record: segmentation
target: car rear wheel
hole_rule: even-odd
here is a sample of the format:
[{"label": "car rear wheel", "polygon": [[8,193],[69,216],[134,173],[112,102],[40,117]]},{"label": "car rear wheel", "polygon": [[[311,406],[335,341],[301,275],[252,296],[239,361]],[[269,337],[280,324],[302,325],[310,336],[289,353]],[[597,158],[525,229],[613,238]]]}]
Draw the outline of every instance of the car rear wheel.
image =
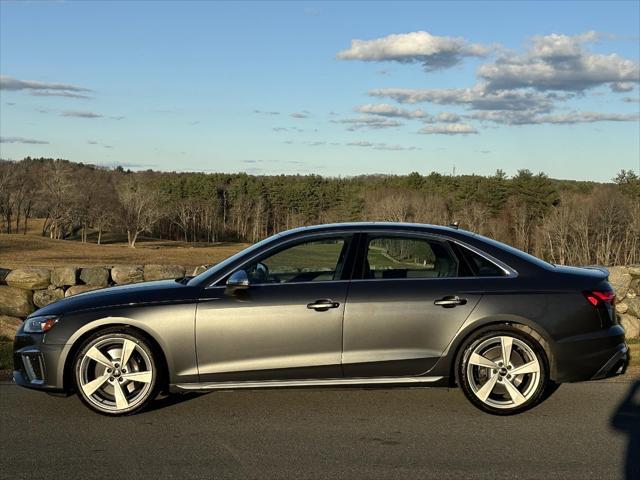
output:
[{"label": "car rear wheel", "polygon": [[486,412],[497,415],[510,415],[520,413],[533,407],[542,401],[549,386],[548,362],[544,350],[538,341],[521,331],[508,329],[499,331],[484,330],[464,344],[458,365],[458,377],[462,389],[472,404]]},{"label": "car rear wheel", "polygon": [[142,336],[135,333],[125,333],[119,330],[101,331],[86,340],[76,355],[74,369],[77,392],[82,401],[91,409],[102,414],[115,416],[131,414],[142,410],[157,395],[157,363],[152,349]]}]

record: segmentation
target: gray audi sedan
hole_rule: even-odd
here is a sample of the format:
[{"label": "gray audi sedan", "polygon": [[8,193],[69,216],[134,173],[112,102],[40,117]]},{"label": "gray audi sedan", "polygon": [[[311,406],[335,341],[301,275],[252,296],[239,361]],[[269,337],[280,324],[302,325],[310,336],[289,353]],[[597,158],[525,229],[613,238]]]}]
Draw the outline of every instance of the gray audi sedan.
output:
[{"label": "gray audi sedan", "polygon": [[87,407],[106,415],[132,414],[146,407],[159,393],[269,387],[375,387],[459,386],[473,405],[490,414],[505,415],[523,412],[544,400],[560,383],[593,380],[623,374],[628,363],[628,348],[614,309],[614,295],[605,269],[557,266],[480,235],[452,227],[396,223],[347,223],[298,228],[267,238],[194,277],[114,287],[70,297],[44,307],[27,318],[15,337],[13,378],[21,386],[56,393],[77,393]]}]

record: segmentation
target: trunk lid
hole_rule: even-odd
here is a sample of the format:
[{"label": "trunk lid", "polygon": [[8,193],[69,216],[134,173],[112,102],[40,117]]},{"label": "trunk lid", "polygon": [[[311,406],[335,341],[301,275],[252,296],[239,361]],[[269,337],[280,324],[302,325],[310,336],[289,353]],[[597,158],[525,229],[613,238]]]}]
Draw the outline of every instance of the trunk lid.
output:
[{"label": "trunk lid", "polygon": [[592,265],[593,266],[576,267],[561,265],[554,265],[558,273],[561,273],[573,275],[578,275],[591,278],[594,280],[607,280],[609,276],[609,271],[604,267]]}]

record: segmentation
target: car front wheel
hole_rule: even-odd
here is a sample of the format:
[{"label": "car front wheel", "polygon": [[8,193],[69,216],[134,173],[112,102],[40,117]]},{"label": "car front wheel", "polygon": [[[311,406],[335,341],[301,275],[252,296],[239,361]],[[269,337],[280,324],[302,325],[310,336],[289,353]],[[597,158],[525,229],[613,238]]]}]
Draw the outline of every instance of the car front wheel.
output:
[{"label": "car front wheel", "polygon": [[113,329],[96,333],[85,341],[75,357],[74,369],[77,392],[82,401],[90,408],[98,413],[115,416],[131,414],[140,411],[155,397],[158,374],[153,350],[141,335]]},{"label": "car front wheel", "polygon": [[543,400],[550,384],[548,362],[543,348],[537,340],[521,331],[509,328],[504,330],[486,330],[479,333],[464,344],[458,364],[458,377],[462,390],[473,405],[486,412],[497,415],[510,415],[520,413],[533,407]]}]

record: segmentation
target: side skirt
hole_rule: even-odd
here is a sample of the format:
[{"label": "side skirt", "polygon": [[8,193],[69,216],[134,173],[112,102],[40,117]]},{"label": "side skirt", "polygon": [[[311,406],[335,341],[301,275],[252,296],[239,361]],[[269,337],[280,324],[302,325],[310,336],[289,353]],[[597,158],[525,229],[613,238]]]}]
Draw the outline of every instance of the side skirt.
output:
[{"label": "side skirt", "polygon": [[390,385],[405,386],[419,386],[439,382],[445,378],[440,376],[426,377],[378,377],[364,378],[330,379],[286,380],[253,381],[239,382],[218,382],[196,383],[186,383],[173,385],[171,390],[183,391],[216,390],[253,389],[266,388],[293,388],[316,387],[346,387],[353,386],[358,387]]}]

